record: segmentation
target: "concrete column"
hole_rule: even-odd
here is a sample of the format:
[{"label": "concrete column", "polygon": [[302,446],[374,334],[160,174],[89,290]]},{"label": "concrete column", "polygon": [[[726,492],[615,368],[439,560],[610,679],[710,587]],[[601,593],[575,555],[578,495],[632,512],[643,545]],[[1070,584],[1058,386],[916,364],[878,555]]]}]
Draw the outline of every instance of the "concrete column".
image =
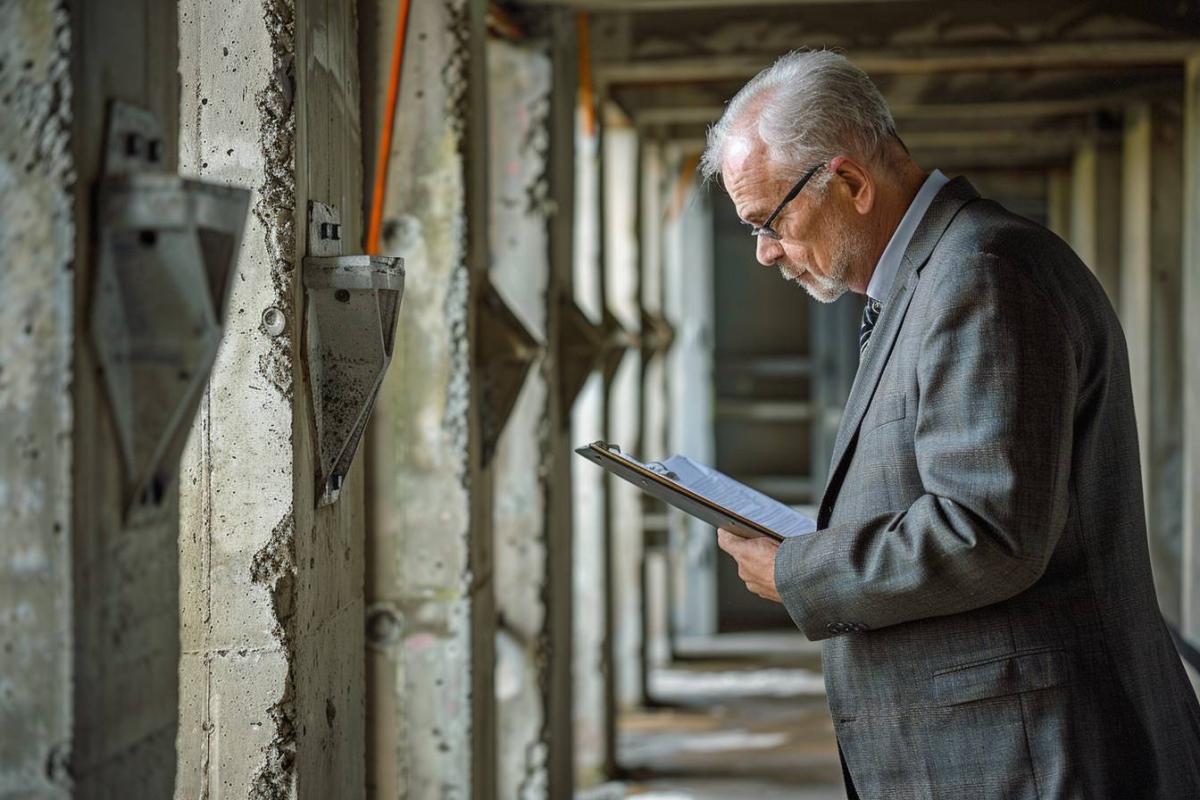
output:
[{"label": "concrete column", "polygon": [[0,728],[11,734],[0,736],[0,796],[69,797],[73,707],[71,691],[77,635],[72,618],[73,523],[72,516],[72,355],[76,340],[73,294],[76,263],[76,225],[73,204],[74,143],[71,128],[71,17],[52,3],[0,5],[0,96],[6,98],[0,120],[0,136],[6,144],[0,153],[0,249],[5,265],[0,271],[0,460],[0,525],[6,540],[0,570]]},{"label": "concrete column", "polygon": [[[552,374],[543,362],[532,370],[502,434],[495,456],[495,573],[498,626],[496,642],[497,772],[496,797],[537,798],[548,796],[550,755],[570,761],[571,751],[560,751],[549,736],[549,716],[562,711],[549,705],[546,690],[557,655],[547,608],[560,598],[551,595],[547,486],[559,473],[548,471],[556,429],[547,424],[554,399],[548,390]],[[550,262],[547,215],[552,211],[547,178],[552,59],[541,44],[522,46],[492,39],[487,46],[491,132],[490,141],[492,282],[538,340],[546,342]]]},{"label": "concrete column", "polygon": [[[604,251],[605,305],[624,330],[637,336],[641,327],[637,228],[638,190],[638,138],[636,130],[617,108],[609,106],[604,133],[603,201],[605,208]],[[610,477],[609,496],[609,547],[612,624],[613,695],[617,709],[636,706],[641,698],[642,597],[641,593],[642,547],[642,492],[627,482]],[[640,438],[640,397],[641,375],[640,351],[634,349],[625,353],[608,387],[608,439],[633,452]]]},{"label": "concrete column", "polygon": [[[672,145],[666,153],[669,165],[668,200],[664,230],[664,308],[669,319],[675,321],[677,338],[667,362],[670,397],[670,452],[684,454],[703,463],[713,463],[715,447],[712,428],[713,322],[711,204],[696,174],[697,154]],[[672,508],[669,515],[671,530],[673,631],[683,635],[710,635],[716,632],[716,540],[713,528]]]},{"label": "concrete column", "polygon": [[1182,236],[1182,150],[1177,111],[1141,105],[1127,111],[1123,148],[1120,311],[1128,348],[1138,428],[1151,554],[1160,605],[1169,621],[1178,622],[1181,610],[1182,451],[1179,434],[1182,423]]},{"label": "concrete column", "polygon": [[[1105,139],[1090,139],[1080,143],[1071,166],[1069,235],[1067,239],[1080,257],[1097,276],[1115,307],[1118,302],[1120,286],[1121,153],[1116,144]],[[1051,195],[1051,211],[1055,212],[1055,201],[1062,198]]]},{"label": "concrete column", "polygon": [[0,225],[0,482],[0,527],[6,540],[0,564],[0,762],[0,795],[28,797],[168,797],[175,778],[174,749],[178,688],[177,449],[163,459],[169,480],[162,498],[127,523],[118,435],[92,344],[88,312],[94,280],[93,191],[101,172],[109,102],[115,98],[150,110],[164,127],[165,167],[173,170],[177,112],[175,8],[147,0],[115,0],[112,4],[0,2]]},{"label": "concrete column", "polygon": [[[484,285],[488,251],[487,113],[484,6],[479,0],[412,3],[384,208],[381,251],[405,257],[408,279],[393,365],[381,390],[370,436],[368,464],[371,477],[367,547],[368,657],[368,794],[383,798],[488,797],[495,789],[495,703],[493,690],[496,625],[492,560],[493,524],[491,473],[482,465],[479,382],[473,365],[476,330],[475,298]],[[377,146],[388,81],[383,57],[364,76],[367,105],[367,153]],[[395,2],[363,2],[364,34],[376,53],[391,53]]]},{"label": "concrete column", "polygon": [[1072,233],[1071,229],[1072,219],[1072,199],[1071,194],[1073,171],[1065,168],[1055,168],[1047,171],[1046,175],[1047,185],[1047,227],[1064,240],[1070,241]]},{"label": "concrete column", "polygon": [[[362,232],[356,33],[350,0],[183,0],[180,5],[182,167],[205,178],[253,187],[252,211],[231,296],[229,327],[186,455],[180,543],[183,606],[178,796],[357,797],[363,792],[363,467],[352,468],[337,502],[317,510],[312,412],[303,345],[301,265],[305,253],[308,201],[330,203],[340,211],[344,241],[357,244]],[[278,336],[263,323],[267,315],[282,314],[286,322]]]},{"label": "concrete column", "polygon": [[[642,598],[642,682],[639,701],[648,701],[648,671],[669,659],[670,649],[668,558],[666,505],[644,495],[640,500],[644,512],[642,528],[645,550],[641,580]],[[646,314],[670,325],[664,316],[663,238],[664,192],[664,169],[661,143],[648,138],[644,131],[639,133],[640,149],[638,174],[640,179],[639,220],[640,301]],[[667,342],[653,342],[650,348],[643,340],[639,437],[638,454],[645,459],[659,459],[670,455],[668,442]]]},{"label": "concrete column", "polygon": [[1182,351],[1190,355],[1183,360],[1183,391],[1184,405],[1183,436],[1183,517],[1181,521],[1183,561],[1181,614],[1183,632],[1193,642],[1200,641],[1200,360],[1194,356],[1200,352],[1200,53],[1187,61],[1183,121],[1183,263],[1181,293],[1183,308]]},{"label": "concrete column", "polygon": [[550,399],[544,424],[549,431],[549,446],[543,466],[544,474],[556,477],[546,482],[547,580],[547,628],[549,666],[545,675],[546,720],[545,729],[548,742],[548,797],[571,797],[575,787],[575,727],[573,718],[574,678],[574,619],[576,603],[574,562],[573,493],[575,463],[582,461],[575,454],[565,376],[569,367],[564,334],[564,301],[572,297],[575,212],[575,170],[577,63],[575,14],[561,9],[548,22],[553,81],[549,105],[547,179],[552,209],[548,234],[550,272],[546,295],[547,307],[546,357],[543,362]]},{"label": "concrete column", "polygon": [[[586,464],[572,463],[573,596],[575,600],[573,622],[574,701],[571,707],[574,721],[576,782],[581,788],[593,785],[607,778],[609,730],[608,681],[611,675],[607,654],[607,606],[606,483],[603,472]],[[579,107],[576,118],[573,275],[571,286],[574,301],[597,325],[602,321],[604,297],[601,282],[600,239],[599,130],[587,128],[589,116]],[[598,373],[589,377],[571,410],[570,440],[581,445],[605,438],[605,390],[603,376]]]}]

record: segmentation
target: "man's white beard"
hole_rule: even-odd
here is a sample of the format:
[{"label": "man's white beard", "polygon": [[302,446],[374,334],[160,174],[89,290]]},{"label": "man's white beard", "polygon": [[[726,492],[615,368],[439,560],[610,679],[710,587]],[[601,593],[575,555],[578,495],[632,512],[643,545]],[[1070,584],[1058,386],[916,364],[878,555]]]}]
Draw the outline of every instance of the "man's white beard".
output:
[{"label": "man's white beard", "polygon": [[[829,275],[818,275],[810,269],[811,264],[800,264],[795,267],[782,263],[778,265],[782,276],[788,280],[794,281],[804,288],[816,300],[823,303],[832,303],[849,290],[847,278],[851,266],[862,254],[858,251],[866,248],[858,246],[847,230],[841,229],[838,234],[833,250]],[[800,281],[800,275],[808,275],[805,281]]]}]

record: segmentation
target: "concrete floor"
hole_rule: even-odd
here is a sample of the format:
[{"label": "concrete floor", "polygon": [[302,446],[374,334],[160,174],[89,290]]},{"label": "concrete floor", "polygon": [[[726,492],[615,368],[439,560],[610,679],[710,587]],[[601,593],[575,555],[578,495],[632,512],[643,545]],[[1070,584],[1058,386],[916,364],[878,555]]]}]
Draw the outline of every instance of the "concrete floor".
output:
[{"label": "concrete floor", "polygon": [[689,643],[686,658],[650,673],[649,688],[657,707],[623,715],[619,722],[618,760],[627,778],[619,795],[647,800],[776,800],[840,800],[844,795],[833,730],[826,707],[818,649],[798,635],[720,636],[707,643]]}]

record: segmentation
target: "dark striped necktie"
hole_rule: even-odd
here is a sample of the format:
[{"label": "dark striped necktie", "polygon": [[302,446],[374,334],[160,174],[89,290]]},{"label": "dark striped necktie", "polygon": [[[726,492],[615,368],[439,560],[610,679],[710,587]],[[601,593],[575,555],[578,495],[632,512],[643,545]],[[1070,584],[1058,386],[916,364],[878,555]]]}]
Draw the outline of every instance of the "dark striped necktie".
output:
[{"label": "dark striped necktie", "polygon": [[864,354],[873,329],[880,316],[882,306],[879,301],[872,299],[868,299],[863,311],[859,337],[860,361]]}]

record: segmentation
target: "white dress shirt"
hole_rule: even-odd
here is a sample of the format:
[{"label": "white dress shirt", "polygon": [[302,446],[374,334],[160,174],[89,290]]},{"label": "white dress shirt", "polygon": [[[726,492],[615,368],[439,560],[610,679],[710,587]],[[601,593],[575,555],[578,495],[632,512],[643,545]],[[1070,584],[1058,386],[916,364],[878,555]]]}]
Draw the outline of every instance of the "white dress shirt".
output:
[{"label": "white dress shirt", "polygon": [[936,195],[950,180],[939,170],[935,169],[926,179],[912,201],[891,237],[876,266],[867,288],[867,294],[870,299],[882,303],[888,299],[906,251],[914,233]]}]

